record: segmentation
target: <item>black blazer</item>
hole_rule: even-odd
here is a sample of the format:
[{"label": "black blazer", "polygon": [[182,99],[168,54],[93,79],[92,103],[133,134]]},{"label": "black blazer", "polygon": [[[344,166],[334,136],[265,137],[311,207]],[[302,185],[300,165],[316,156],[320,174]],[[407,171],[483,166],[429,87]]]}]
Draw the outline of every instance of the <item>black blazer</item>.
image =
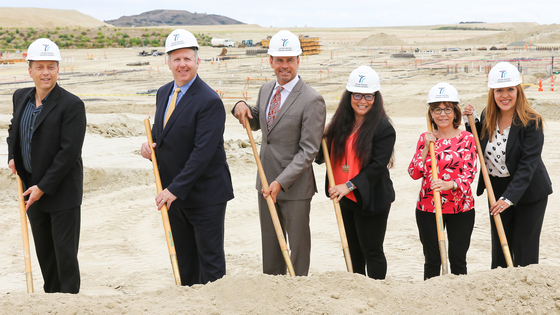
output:
[{"label": "black blazer", "polygon": [[197,208],[215,205],[226,202],[234,197],[230,173],[225,154],[223,136],[225,125],[225,110],[222,102],[217,94],[198,75],[191,86],[177,104],[164,129],[163,127],[164,113],[173,88],[173,81],[161,87],[157,93],[157,107],[152,130],[153,140],[157,145],[155,150],[163,188],[168,190],[178,198],[172,203],[171,208]]},{"label": "black blazer", "polygon": [[[531,121],[525,128],[517,117],[512,123],[506,146],[506,165],[510,174],[511,181],[502,196],[513,202],[514,205],[518,203],[530,203],[541,199],[552,193],[552,184],[544,164],[541,157],[542,150],[544,142],[544,136],[542,123],[537,130],[535,121]],[[481,195],[486,187],[482,176],[480,176],[477,191],[477,195]],[[481,120],[476,122],[479,138],[481,134],[482,124],[485,120],[485,109],[481,115]],[[489,137],[488,132],[480,141],[482,152],[485,152]],[[467,123],[466,127],[469,132],[470,127]],[[501,196],[496,196],[497,200]]]},{"label": "black blazer", "polygon": [[[48,212],[60,211],[80,206],[82,202],[83,190],[83,166],[81,154],[86,128],[86,115],[84,103],[76,96],[63,89],[57,84],[50,93],[35,124],[31,148],[31,163],[32,169],[31,180],[26,180],[26,176],[21,176],[25,187],[36,185],[44,192],[43,196],[29,208],[29,212],[38,210]],[[7,139],[8,147],[8,160],[14,159],[15,164],[18,174],[26,174],[21,153],[19,134],[20,123],[24,109],[34,88],[24,88],[16,91],[13,96],[13,117],[8,130],[9,134]]]},{"label": "black blazer", "polygon": [[[395,199],[395,193],[389,171],[387,165],[392,155],[394,146],[396,139],[396,133],[394,128],[388,120],[384,119],[380,121],[372,140],[372,146],[371,159],[368,164],[363,165],[360,173],[350,180],[357,188],[354,192],[358,203],[362,205],[362,210],[371,213],[381,213],[390,209],[390,205]],[[320,155],[317,160],[320,163],[325,160],[321,149]],[[329,196],[328,189],[328,177],[325,182],[325,190],[327,197]],[[336,183],[337,185],[342,183]]]}]

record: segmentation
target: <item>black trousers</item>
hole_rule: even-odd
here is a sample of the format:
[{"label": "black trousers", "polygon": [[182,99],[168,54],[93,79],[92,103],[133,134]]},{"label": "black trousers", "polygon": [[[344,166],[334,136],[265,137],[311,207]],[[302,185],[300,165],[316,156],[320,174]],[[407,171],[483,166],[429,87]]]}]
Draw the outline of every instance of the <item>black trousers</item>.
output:
[{"label": "black trousers", "polygon": [[[514,266],[526,266],[532,264],[537,264],[539,260],[539,248],[541,231],[548,199],[548,196],[532,203],[522,203],[522,200],[515,205],[509,207],[500,214]],[[491,268],[503,267],[507,267],[506,261],[495,225],[494,218],[490,216],[491,223],[492,255],[492,259]],[[500,197],[506,189],[510,181],[510,177],[502,178],[490,176],[492,185],[496,198]]]},{"label": "black trousers", "polygon": [[205,284],[221,278],[226,274],[226,270],[224,246],[224,224],[226,207],[226,203],[222,203],[217,205],[199,208],[172,208],[168,213],[177,255],[178,262],[182,285]]},{"label": "black trousers", "polygon": [[[475,220],[475,211],[472,209],[465,212],[454,214],[443,214],[442,217],[444,226],[447,230],[448,252],[448,257],[450,265],[451,273],[456,275],[467,274],[467,268],[466,255],[469,248]],[[423,252],[425,257],[424,270],[424,280],[440,275],[441,259],[437,234],[437,226],[434,213],[416,210],[416,219],[419,232],[420,240],[423,246]]]},{"label": "black trousers", "polygon": [[81,209],[79,207],[66,210],[51,212],[43,212],[38,210],[38,208],[30,209],[27,214],[29,219],[35,244],[36,251],[44,282],[44,291],[47,293],[78,293],[80,288],[80,274],[77,256],[78,252],[81,220]]},{"label": "black trousers", "polygon": [[354,273],[366,275],[366,266],[367,268],[367,276],[374,279],[385,279],[387,271],[387,263],[383,248],[383,244],[386,231],[389,209],[385,209],[376,214],[371,215],[366,212],[361,210],[362,206],[347,198],[342,198],[340,202],[341,209]]}]

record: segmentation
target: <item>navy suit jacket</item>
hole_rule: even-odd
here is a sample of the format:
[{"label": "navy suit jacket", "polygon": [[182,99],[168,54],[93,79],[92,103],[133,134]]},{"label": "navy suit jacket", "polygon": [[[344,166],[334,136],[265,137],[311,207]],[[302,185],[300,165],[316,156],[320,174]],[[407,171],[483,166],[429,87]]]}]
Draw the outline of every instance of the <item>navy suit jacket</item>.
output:
[{"label": "navy suit jacket", "polygon": [[152,130],[153,141],[158,144],[155,150],[163,188],[167,188],[177,199],[171,204],[171,208],[200,208],[224,203],[233,198],[233,191],[230,173],[225,154],[223,136],[225,125],[225,110],[222,102],[217,93],[197,76],[193,83],[177,104],[165,127],[163,127],[164,113],[174,85],[173,81],[161,87],[157,93],[157,107]]},{"label": "navy suit jacket", "polygon": [[[518,203],[530,203],[541,199],[552,193],[552,188],[551,181],[541,157],[544,140],[543,126],[542,122],[537,130],[535,121],[531,121],[525,128],[516,117],[512,123],[506,147],[506,165],[510,174],[511,181],[502,196],[513,202],[514,205]],[[485,183],[481,175],[478,184],[477,195],[481,195],[485,188]],[[485,152],[489,137],[488,132],[480,141],[482,152]],[[476,122],[479,138],[482,125],[480,122]],[[485,121],[485,110],[481,115],[481,121]],[[467,130],[470,131],[470,126],[467,125]],[[497,200],[501,196],[496,196]]]},{"label": "navy suit jacket", "polygon": [[13,117],[9,127],[8,146],[8,160],[14,159],[16,169],[26,187],[37,185],[45,194],[29,208],[29,212],[38,210],[48,212],[60,211],[81,206],[83,191],[83,167],[81,152],[86,130],[86,115],[84,103],[76,96],[68,92],[56,84],[44,104],[35,124],[31,148],[31,161],[32,171],[31,178],[26,179],[21,152],[19,135],[21,118],[29,99],[30,94],[34,88],[25,88],[17,90],[13,96]]}]

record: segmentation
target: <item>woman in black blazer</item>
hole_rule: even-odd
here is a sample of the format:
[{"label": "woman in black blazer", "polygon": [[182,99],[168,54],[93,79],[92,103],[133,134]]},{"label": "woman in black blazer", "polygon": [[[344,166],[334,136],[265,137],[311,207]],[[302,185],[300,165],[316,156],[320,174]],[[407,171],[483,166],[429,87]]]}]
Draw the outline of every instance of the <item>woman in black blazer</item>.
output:
[{"label": "woman in black blazer", "polygon": [[396,134],[383,106],[383,100],[380,92],[379,77],[373,69],[367,66],[362,66],[351,72],[346,89],[341,98],[340,104],[325,132],[326,141],[331,152],[331,161],[336,185],[327,189],[327,194],[332,199],[337,198],[340,203],[354,273],[366,274],[366,266],[368,276],[375,279],[385,279],[387,264],[383,249],[383,244],[390,207],[395,198],[395,194],[388,169],[393,163],[393,150]]},{"label": "woman in black blazer", "polygon": [[[548,198],[552,191],[551,182],[541,157],[544,140],[543,119],[530,105],[525,95],[520,74],[516,67],[506,62],[500,62],[489,72],[488,83],[489,89],[487,107],[482,113],[480,121],[476,120],[476,126],[479,133],[483,153],[497,201],[489,209],[491,215],[500,214],[512,256],[514,266],[525,266],[538,263],[540,235]],[[506,267],[506,263],[494,222],[492,219],[492,268]],[[481,195],[486,187],[481,177],[478,184],[477,195]],[[473,108],[470,104],[465,107],[464,115],[475,114]],[[468,123],[467,130],[471,130]]]}]

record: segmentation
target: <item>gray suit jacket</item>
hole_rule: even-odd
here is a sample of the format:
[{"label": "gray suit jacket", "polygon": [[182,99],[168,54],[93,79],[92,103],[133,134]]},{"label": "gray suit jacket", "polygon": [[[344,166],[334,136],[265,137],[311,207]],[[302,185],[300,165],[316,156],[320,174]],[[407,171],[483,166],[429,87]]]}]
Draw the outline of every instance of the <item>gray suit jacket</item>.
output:
[{"label": "gray suit jacket", "polygon": [[[312,167],[312,163],[319,150],[326,120],[326,107],[323,97],[300,78],[298,82],[285,101],[277,115],[270,131],[267,131],[267,119],[266,110],[275,85],[276,81],[267,82],[260,88],[256,105],[250,109],[254,118],[250,120],[252,130],[262,129],[262,141],[260,153],[260,157],[268,182],[277,181],[281,184],[282,189],[276,198],[280,200],[299,200],[311,198],[317,191],[316,184]],[[260,179],[257,173],[256,189],[260,192],[262,187]]]}]

